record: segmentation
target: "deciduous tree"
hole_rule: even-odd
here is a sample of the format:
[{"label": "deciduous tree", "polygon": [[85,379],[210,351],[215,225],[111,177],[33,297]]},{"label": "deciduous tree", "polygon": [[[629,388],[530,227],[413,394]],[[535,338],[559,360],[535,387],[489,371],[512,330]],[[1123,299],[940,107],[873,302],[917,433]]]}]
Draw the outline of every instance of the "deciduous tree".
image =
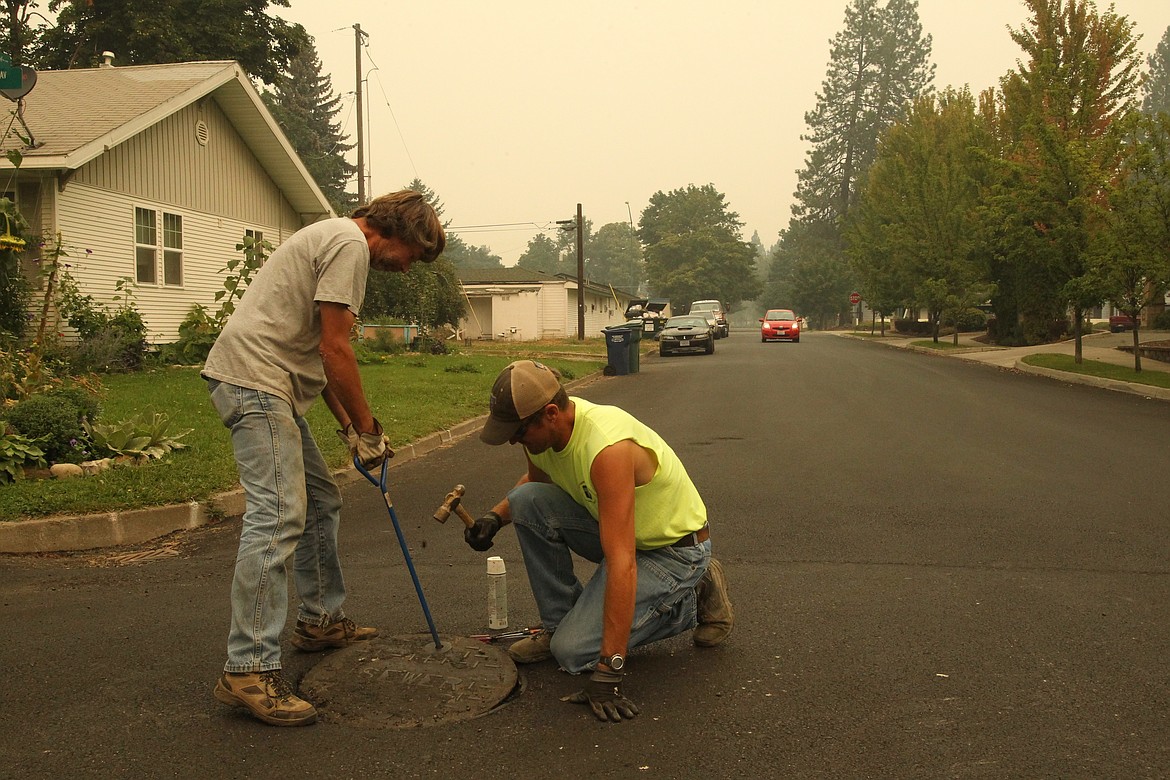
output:
[{"label": "deciduous tree", "polygon": [[1168,26],[1155,50],[1147,59],[1148,68],[1143,85],[1143,97],[1142,111],[1151,115],[1160,112],[1170,114],[1170,28]]},{"label": "deciduous tree", "polygon": [[868,304],[883,314],[891,313],[893,306],[919,304],[929,308],[935,341],[943,316],[955,317],[964,309],[985,302],[989,293],[988,270],[979,228],[981,195],[988,177],[986,159],[990,144],[990,131],[978,116],[970,91],[949,89],[940,96],[926,95],[916,100],[907,118],[887,129],[856,209],[850,214],[846,232],[852,260]]},{"label": "deciduous tree", "polygon": [[104,50],[112,51],[123,64],[151,64],[207,60],[236,60],[252,76],[267,84],[273,84],[309,39],[303,27],[268,13],[269,6],[289,7],[289,0],[153,0],[147,4],[138,0],[49,0],[48,9],[58,13],[56,25],[46,30],[39,45],[38,67],[48,69],[97,66]]},{"label": "deciduous tree", "polygon": [[669,192],[655,192],[640,217],[638,235],[643,245],[649,289],[655,294],[671,298],[673,309],[680,310],[695,299],[716,298],[732,308],[742,300],[754,298],[759,294],[759,284],[755,277],[755,253],[752,245],[740,238],[742,226],[737,213],[730,210],[723,195],[712,183],[699,187],[692,185]]},{"label": "deciduous tree", "polygon": [[1021,340],[1034,341],[1046,338],[1052,319],[1062,318],[1066,308],[1072,308],[1076,360],[1081,361],[1081,326],[1084,310],[1104,294],[1093,286],[1086,252],[1094,231],[1100,228],[1106,192],[1117,168],[1120,149],[1114,124],[1135,108],[1138,65],[1132,21],[1110,9],[1100,14],[1092,0],[1026,0],[1031,16],[1024,25],[1011,31],[1012,38],[1024,51],[1026,60],[1000,82],[1002,90],[998,127],[1007,149],[1007,164],[1013,168],[1012,183],[1001,192],[1001,216],[1030,226],[1033,239],[1006,246],[1008,271],[1015,279],[1012,292],[1019,298]]},{"label": "deciduous tree", "polygon": [[624,291],[637,293],[644,279],[644,267],[641,247],[634,229],[627,221],[604,224],[586,246],[585,276],[593,282],[612,285]]}]

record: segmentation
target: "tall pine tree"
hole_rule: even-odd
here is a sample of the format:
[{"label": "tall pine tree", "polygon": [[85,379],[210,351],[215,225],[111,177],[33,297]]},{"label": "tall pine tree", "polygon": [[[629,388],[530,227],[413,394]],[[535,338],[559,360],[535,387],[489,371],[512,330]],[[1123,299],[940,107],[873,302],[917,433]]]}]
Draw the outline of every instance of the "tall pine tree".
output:
[{"label": "tall pine tree", "polygon": [[833,38],[828,71],[814,108],[804,116],[809,131],[801,138],[812,145],[805,167],[800,173],[794,214],[801,219],[836,222],[848,211],[856,196],[857,182],[874,158],[881,132],[904,113],[915,98],[927,91],[933,79],[934,66],[930,64],[931,36],[923,35],[917,12],[917,0],[890,0],[883,8],[874,0],[852,0],[845,13],[845,28]]},{"label": "tall pine tree", "polygon": [[287,71],[278,76],[272,90],[263,93],[264,102],[283,129],[289,141],[337,214],[347,214],[357,206],[357,197],[347,189],[356,174],[356,167],[346,160],[345,153],[354,148],[354,144],[347,143],[336,118],[340,108],[340,98],[334,94],[330,77],[321,73],[321,64],[315,47],[310,41],[290,62]]},{"label": "tall pine tree", "polygon": [[[815,239],[806,256],[823,260],[821,272],[794,277],[789,263],[774,270],[783,277],[769,282],[770,287],[785,287],[802,301],[808,313],[815,310],[825,325],[831,325],[829,311],[844,311],[847,300],[813,302],[817,295],[836,294],[852,286],[841,236],[843,221],[856,201],[859,185],[876,155],[879,136],[894,122],[904,116],[912,101],[930,90],[935,67],[930,63],[932,37],[923,34],[917,11],[917,0],[888,0],[883,6],[876,0],[851,0],[845,12],[845,27],[833,38],[827,73],[813,109],[804,116],[809,131],[801,138],[811,144],[804,168],[798,172],[798,184],[789,227],[782,236],[783,251],[800,255],[803,241]],[[809,289],[800,289],[801,278],[810,280]]]}]

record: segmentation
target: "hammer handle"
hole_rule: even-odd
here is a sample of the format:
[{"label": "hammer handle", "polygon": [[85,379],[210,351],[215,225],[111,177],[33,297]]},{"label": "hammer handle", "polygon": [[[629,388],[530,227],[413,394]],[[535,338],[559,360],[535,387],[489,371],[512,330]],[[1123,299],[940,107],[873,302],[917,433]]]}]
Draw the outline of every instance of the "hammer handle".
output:
[{"label": "hammer handle", "polygon": [[467,511],[461,504],[455,506],[455,511],[463,522],[466,527],[470,528],[474,525],[475,521]]}]

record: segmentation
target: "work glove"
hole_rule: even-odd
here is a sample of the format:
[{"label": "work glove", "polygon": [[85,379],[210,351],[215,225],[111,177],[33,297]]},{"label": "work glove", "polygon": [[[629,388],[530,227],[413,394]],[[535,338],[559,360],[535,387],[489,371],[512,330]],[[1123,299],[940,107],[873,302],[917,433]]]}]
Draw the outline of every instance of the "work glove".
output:
[{"label": "work glove", "polygon": [[502,525],[501,517],[493,511],[488,511],[470,527],[465,528],[464,536],[467,543],[472,549],[482,552],[490,549],[493,545],[492,540]]},{"label": "work glove", "polygon": [[620,689],[623,676],[621,672],[596,669],[592,674],[584,689],[561,699],[566,702],[588,704],[597,718],[604,722],[619,722],[623,719],[631,719],[640,713],[638,706],[624,696]]},{"label": "work glove", "polygon": [[357,458],[364,468],[371,469],[381,465],[383,461],[394,456],[393,450],[389,446],[389,439],[385,435],[380,423],[374,418],[374,431],[369,433],[358,433],[351,423],[336,432],[349,449],[351,458]]}]

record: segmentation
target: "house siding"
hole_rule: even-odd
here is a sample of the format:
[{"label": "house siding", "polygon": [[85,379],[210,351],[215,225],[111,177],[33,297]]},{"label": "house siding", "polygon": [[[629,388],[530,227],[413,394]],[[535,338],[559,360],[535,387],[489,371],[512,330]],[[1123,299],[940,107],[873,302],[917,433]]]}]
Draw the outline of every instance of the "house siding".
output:
[{"label": "house siding", "polygon": [[[181,215],[183,222],[183,276],[181,285],[164,285],[160,246],[156,283],[141,283],[134,288],[134,300],[147,325],[148,342],[165,343],[178,339],[178,327],[196,302],[216,311],[215,293],[223,289],[224,268],[247,229],[262,230],[265,239],[276,246],[302,226],[299,217],[214,102],[206,100],[182,110],[79,168],[57,197],[58,229],[70,255],[71,271],[81,292],[92,296],[100,304],[111,304],[119,278],[135,278],[134,207]],[[208,145],[199,145],[194,126],[201,119],[208,125]]]},{"label": "house siding", "polygon": [[[267,226],[274,232],[283,231],[281,238],[301,227],[299,217],[214,101],[206,99],[181,110],[81,167],[68,185],[83,184],[117,192],[132,193],[153,201]],[[201,120],[208,126],[207,146],[200,145],[196,137],[196,125]]]},{"label": "house siding", "polygon": [[133,290],[135,304],[146,322],[150,343],[165,343],[177,339],[179,325],[196,302],[202,304],[213,312],[219,308],[213,297],[223,286],[223,269],[228,261],[239,254],[235,248],[248,228],[263,230],[266,238],[277,244],[281,235],[280,226],[244,221],[125,193],[113,192],[72,181],[59,196],[59,229],[69,256],[66,260],[81,292],[91,296],[100,304],[112,305],[118,279],[136,277],[134,218],[136,207],[177,214],[183,218],[183,277],[181,285],[162,285],[161,251],[158,263],[158,284],[136,284]]}]

